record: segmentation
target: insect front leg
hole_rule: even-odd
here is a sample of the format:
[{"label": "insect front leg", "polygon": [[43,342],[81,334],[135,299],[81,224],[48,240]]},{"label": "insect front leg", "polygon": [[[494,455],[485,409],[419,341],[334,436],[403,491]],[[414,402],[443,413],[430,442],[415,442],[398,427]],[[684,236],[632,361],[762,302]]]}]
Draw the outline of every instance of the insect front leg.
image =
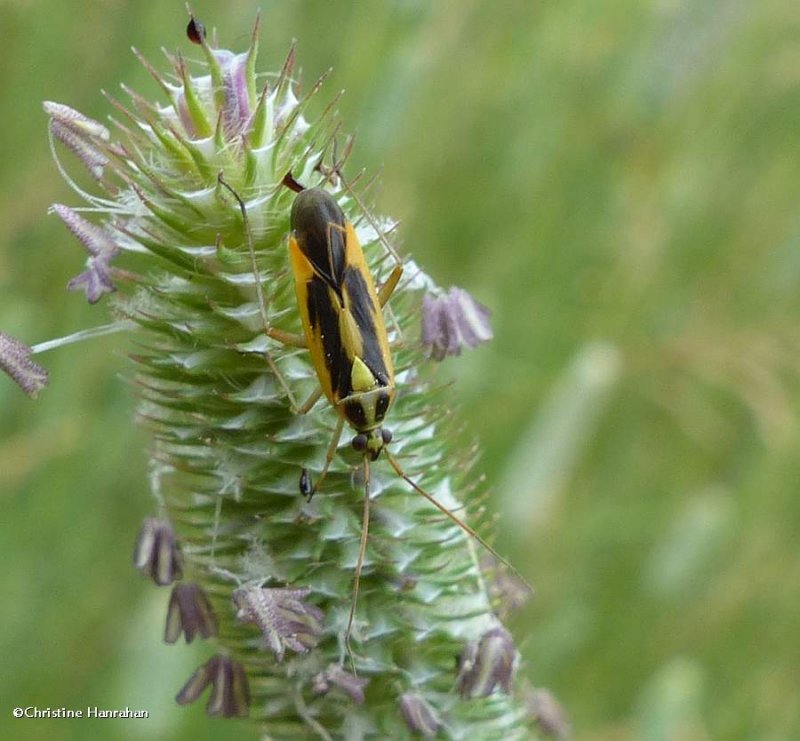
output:
[{"label": "insect front leg", "polygon": [[316,483],[312,486],[307,498],[310,501],[314,494],[319,490],[327,475],[331,464],[336,454],[342,434],[344,423],[344,418],[340,416],[332,438],[327,451],[322,471]]}]

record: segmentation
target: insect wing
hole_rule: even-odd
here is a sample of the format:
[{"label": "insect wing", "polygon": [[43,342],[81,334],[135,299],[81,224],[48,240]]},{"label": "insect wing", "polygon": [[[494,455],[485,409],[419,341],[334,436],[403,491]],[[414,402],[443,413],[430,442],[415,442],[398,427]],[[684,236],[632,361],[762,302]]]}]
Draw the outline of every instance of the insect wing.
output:
[{"label": "insect wing", "polygon": [[298,195],[293,205],[291,217],[292,227],[298,248],[307,259],[316,275],[323,279],[339,296],[346,256],[346,221],[342,210],[331,196],[321,189],[308,189]]},{"label": "insect wing", "polygon": [[[314,368],[325,396],[334,404],[336,400],[333,393],[334,385],[330,367],[343,367],[342,347],[338,339],[338,301],[325,280],[318,275],[298,244],[293,235],[289,244],[290,259],[295,281],[295,286],[299,311],[304,332]],[[327,339],[329,354],[326,355],[325,340]],[[336,385],[341,384],[337,374]],[[326,326],[322,326],[321,319],[325,321]]]},{"label": "insect wing", "polygon": [[346,308],[352,316],[360,334],[361,340],[361,351],[359,355],[381,386],[393,385],[394,381],[393,367],[385,324],[375,286],[353,226],[348,222],[346,228],[346,255],[343,282],[343,291]]},{"label": "insect wing", "polygon": [[[335,405],[352,394],[352,370],[354,357],[360,357],[381,386],[393,385],[393,370],[386,331],[374,284],[352,225],[347,221],[343,229],[334,222],[328,229],[303,230],[300,238],[294,234],[290,238],[289,248],[300,314],[312,361],[326,397]],[[318,243],[323,233],[326,237],[324,246]]]}]

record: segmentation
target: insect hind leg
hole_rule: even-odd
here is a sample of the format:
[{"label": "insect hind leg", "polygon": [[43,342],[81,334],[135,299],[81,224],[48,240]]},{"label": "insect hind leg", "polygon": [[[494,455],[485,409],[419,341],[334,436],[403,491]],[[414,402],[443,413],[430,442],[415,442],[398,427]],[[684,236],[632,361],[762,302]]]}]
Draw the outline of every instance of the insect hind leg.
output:
[{"label": "insect hind leg", "polygon": [[294,413],[301,416],[307,414],[321,397],[323,393],[322,387],[321,386],[314,390],[302,405],[293,410]]},{"label": "insect hind leg", "polygon": [[[223,187],[231,194],[238,204],[242,217],[259,306],[259,310],[265,333],[270,338],[287,346],[306,348],[307,344],[304,337],[270,327],[267,307],[256,257],[251,229],[245,203],[234,188],[225,180],[221,170],[217,177],[219,185]],[[297,402],[286,380],[268,350],[264,349],[264,356],[267,364],[287,397],[293,411],[299,409]]]},{"label": "insect hind leg", "polygon": [[[404,270],[404,264],[399,255],[386,237],[386,235],[371,212],[366,206],[351,184],[346,180],[339,169],[341,165],[334,162],[334,170],[339,177],[344,188],[357,204],[367,221],[373,229],[379,241],[389,255],[395,261],[395,266],[387,279],[378,291],[378,299],[380,307],[384,308],[395,291],[402,277]],[[402,338],[402,331],[390,308],[388,308],[394,326],[397,331],[398,336]],[[351,147],[352,142],[348,142]]]},{"label": "insect hind leg", "polygon": [[383,284],[378,291],[378,298],[380,306],[383,308],[386,304],[393,294],[403,274],[404,270],[402,263],[396,264],[388,278]]},{"label": "insect hind leg", "polygon": [[[398,260],[386,281],[380,287],[377,292],[377,296],[380,307],[383,308],[394,293],[404,272],[404,266],[394,252],[392,253]],[[327,240],[329,265],[333,266],[332,247],[332,239],[331,235],[334,230],[342,234],[343,237],[346,241],[346,230],[338,224],[332,223],[327,223]],[[381,232],[378,232],[379,240],[388,245]],[[377,226],[373,225],[373,228],[377,230]]]}]

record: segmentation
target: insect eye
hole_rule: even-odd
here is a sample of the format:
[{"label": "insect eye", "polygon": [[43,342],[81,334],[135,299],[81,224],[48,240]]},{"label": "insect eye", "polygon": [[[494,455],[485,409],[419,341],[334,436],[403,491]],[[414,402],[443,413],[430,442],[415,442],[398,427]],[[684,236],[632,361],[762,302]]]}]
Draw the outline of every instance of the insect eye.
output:
[{"label": "insect eye", "polygon": [[391,430],[385,428],[381,428],[381,436],[384,444],[389,444],[392,440],[393,436]]},{"label": "insect eye", "polygon": [[362,452],[366,450],[368,441],[366,434],[359,434],[353,437],[351,444],[353,448],[358,452]]}]

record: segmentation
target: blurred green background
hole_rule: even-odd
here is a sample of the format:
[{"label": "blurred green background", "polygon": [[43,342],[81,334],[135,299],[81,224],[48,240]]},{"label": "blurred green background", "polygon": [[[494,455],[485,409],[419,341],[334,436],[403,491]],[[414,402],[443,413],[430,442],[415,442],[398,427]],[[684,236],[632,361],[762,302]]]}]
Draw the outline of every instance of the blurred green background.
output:
[{"label": "blurred green background", "polygon": [[[306,83],[333,66],[326,94],[348,90],[339,107],[347,129],[359,134],[351,167],[384,168],[378,209],[402,219],[402,244],[441,283],[465,286],[494,310],[495,342],[443,367],[442,374],[459,378],[451,396],[480,435],[499,526],[497,545],[534,581],[538,597],[514,620],[534,684],[551,688],[568,709],[579,741],[800,739],[800,457],[798,453],[800,345],[800,4],[786,0],[447,0],[439,1],[265,0],[260,68],[275,69],[295,37]],[[42,356],[53,381],[37,402],[27,401],[9,381],[0,379],[0,559],[1,737],[19,739],[194,739],[251,739],[247,725],[205,719],[202,706],[179,710],[171,697],[204,655],[203,648],[160,644],[166,593],[143,581],[129,562],[140,519],[150,513],[143,434],[132,422],[133,398],[124,379],[124,339],[112,337]],[[0,4],[0,183],[0,327],[31,343],[106,321],[105,311],[62,289],[83,263],[81,248],[46,210],[53,201],[77,205],[51,162],[41,101],[57,99],[103,121],[111,109],[98,92],[125,82],[154,99],[160,93],[129,51],[132,44],[156,60],[161,46],[194,54],[185,39],[183,2],[3,0]],[[14,705],[132,707],[150,710],[150,721],[13,720]],[[195,11],[229,48],[245,48],[256,3],[195,1]]]}]

